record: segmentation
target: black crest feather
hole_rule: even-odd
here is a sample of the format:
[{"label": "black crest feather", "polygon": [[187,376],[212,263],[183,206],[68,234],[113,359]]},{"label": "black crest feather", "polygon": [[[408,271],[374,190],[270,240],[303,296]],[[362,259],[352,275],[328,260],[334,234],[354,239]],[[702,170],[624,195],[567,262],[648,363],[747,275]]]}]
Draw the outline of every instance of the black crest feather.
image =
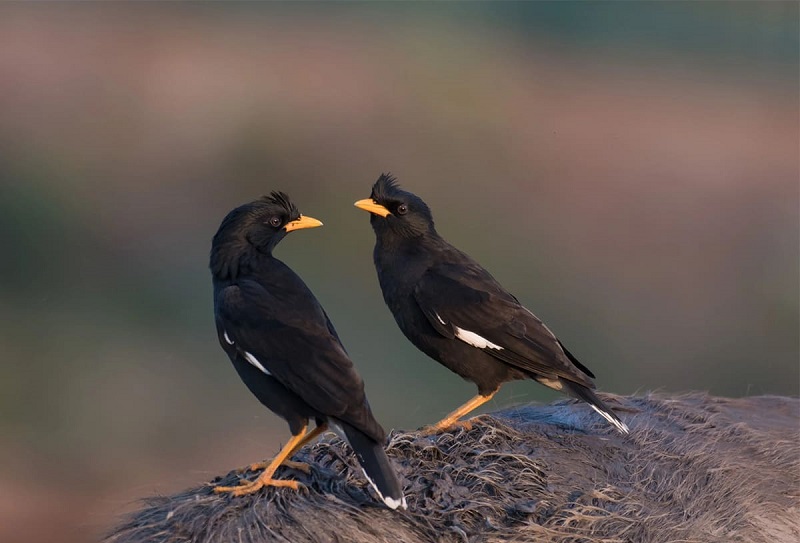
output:
[{"label": "black crest feather", "polygon": [[394,176],[390,173],[382,173],[373,186],[372,191],[372,198],[376,201],[381,201],[398,195],[402,191]]},{"label": "black crest feather", "polygon": [[269,196],[264,196],[263,198],[266,202],[283,207],[287,212],[290,217],[300,216],[300,213],[297,207],[291,200],[287,194],[281,191],[272,191]]}]

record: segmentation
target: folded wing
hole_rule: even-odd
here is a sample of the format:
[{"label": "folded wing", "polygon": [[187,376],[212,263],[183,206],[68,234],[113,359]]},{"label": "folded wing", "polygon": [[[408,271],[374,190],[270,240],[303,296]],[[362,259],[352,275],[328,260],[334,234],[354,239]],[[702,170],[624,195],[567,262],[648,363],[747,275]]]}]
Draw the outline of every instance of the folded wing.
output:
[{"label": "folded wing", "polygon": [[371,416],[366,400],[363,381],[356,371],[327,316],[315,298],[302,301],[308,305],[301,311],[289,310],[285,302],[275,297],[255,281],[242,281],[218,291],[215,301],[217,305],[217,326],[220,342],[229,355],[238,354],[262,371],[271,375],[320,413],[340,418],[381,442],[384,433]]},{"label": "folded wing", "polygon": [[521,370],[550,379],[558,377],[592,388],[592,374],[579,363],[575,364],[552,332],[535,316],[499,285],[490,274],[477,265],[467,268],[445,264],[430,268],[416,285],[414,295],[418,305],[436,331],[443,336],[467,343]]}]

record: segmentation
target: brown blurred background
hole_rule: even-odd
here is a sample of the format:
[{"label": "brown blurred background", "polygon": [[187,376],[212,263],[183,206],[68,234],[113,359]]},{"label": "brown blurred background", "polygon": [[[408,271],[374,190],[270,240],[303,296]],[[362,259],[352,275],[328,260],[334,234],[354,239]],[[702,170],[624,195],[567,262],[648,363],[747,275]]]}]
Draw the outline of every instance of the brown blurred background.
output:
[{"label": "brown blurred background", "polygon": [[[798,3],[693,3],[235,4],[0,4],[0,461],[0,541],[68,543],[96,539],[141,497],[176,491],[277,452],[289,430],[247,393],[216,341],[207,260],[210,239],[227,210],[274,189],[290,192],[304,213],[323,219],[325,228],[291,235],[276,253],[304,277],[328,311],[364,377],[374,411],[387,428],[415,428],[437,419],[473,394],[475,389],[417,351],[403,338],[383,303],[370,257],[374,240],[366,214],[352,207],[382,171],[390,171],[432,206],[440,233],[478,260],[559,334],[572,351],[598,375],[599,389],[620,393],[703,390],[719,395],[798,394]],[[553,400],[543,387],[527,382],[508,385],[487,410],[519,402]]]}]

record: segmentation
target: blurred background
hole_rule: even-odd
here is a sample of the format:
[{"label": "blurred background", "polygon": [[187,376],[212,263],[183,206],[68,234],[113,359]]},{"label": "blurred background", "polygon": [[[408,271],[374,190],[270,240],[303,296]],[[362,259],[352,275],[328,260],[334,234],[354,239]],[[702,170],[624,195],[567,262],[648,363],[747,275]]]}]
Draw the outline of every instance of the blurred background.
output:
[{"label": "blurred background", "polygon": [[[798,360],[798,3],[558,3],[144,4],[2,4],[0,17],[0,541],[81,541],[99,538],[143,497],[174,492],[273,454],[289,435],[287,426],[250,396],[216,342],[207,259],[211,239],[226,211],[272,190],[288,191],[303,212],[325,221],[325,228],[292,234],[276,253],[302,276],[323,303],[365,380],[374,412],[387,428],[415,428],[435,421],[474,394],[474,388],[419,352],[401,335],[382,300],[372,262],[373,234],[366,214],[352,206],[386,170],[431,204],[441,234],[477,259],[555,331],[575,355],[596,373],[599,389],[622,394],[706,390],[716,395],[799,394]],[[531,381],[507,385],[485,411],[521,402],[550,402],[558,397]]]}]

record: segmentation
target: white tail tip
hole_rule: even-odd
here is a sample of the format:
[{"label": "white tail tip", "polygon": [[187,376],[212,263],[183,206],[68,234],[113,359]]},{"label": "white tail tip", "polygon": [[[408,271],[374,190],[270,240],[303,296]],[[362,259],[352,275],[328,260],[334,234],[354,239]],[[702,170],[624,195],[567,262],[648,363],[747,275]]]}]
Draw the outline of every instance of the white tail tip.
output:
[{"label": "white tail tip", "polygon": [[386,505],[393,510],[395,510],[398,508],[407,509],[407,505],[405,497],[403,497],[399,500],[394,499],[390,497],[384,497],[383,500]]},{"label": "white tail tip", "polygon": [[405,497],[403,495],[399,500],[391,497],[385,496],[380,491],[377,486],[362,467],[362,473],[383,502],[390,508],[395,511],[400,506],[403,510],[407,509],[407,505]]},{"label": "white tail tip", "polygon": [[625,434],[629,434],[629,430],[628,426],[624,423],[618,420],[607,412],[603,411],[594,405],[589,404],[592,409],[593,409],[605,419],[617,428],[621,433]]}]

